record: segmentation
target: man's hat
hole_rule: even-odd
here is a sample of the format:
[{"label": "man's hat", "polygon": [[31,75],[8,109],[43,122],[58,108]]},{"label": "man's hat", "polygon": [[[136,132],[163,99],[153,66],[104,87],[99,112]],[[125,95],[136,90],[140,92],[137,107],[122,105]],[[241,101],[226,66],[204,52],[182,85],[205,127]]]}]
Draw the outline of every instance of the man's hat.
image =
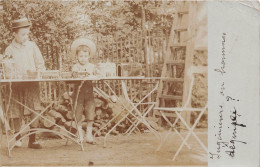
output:
[{"label": "man's hat", "polygon": [[71,47],[71,51],[74,57],[75,55],[76,57],[76,52],[78,47],[82,45],[86,46],[88,47],[90,51],[90,55],[91,57],[95,56],[96,52],[96,46],[94,42],[89,39],[85,38],[79,38],[77,39],[72,43]]},{"label": "man's hat", "polygon": [[12,23],[12,28],[15,29],[15,28],[30,27],[31,25],[31,24],[27,18],[20,18],[22,19],[13,20]]}]

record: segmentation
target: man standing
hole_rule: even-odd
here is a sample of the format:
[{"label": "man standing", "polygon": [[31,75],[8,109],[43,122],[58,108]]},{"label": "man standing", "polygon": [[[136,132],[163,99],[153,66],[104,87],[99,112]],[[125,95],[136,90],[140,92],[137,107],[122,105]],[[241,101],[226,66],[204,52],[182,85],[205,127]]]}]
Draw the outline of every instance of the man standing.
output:
[{"label": "man standing", "polygon": [[[39,49],[35,43],[29,40],[28,36],[30,31],[31,24],[27,18],[20,18],[12,22],[12,29],[14,37],[11,44],[5,49],[5,54],[13,59],[14,64],[17,78],[25,78],[28,76],[28,72],[32,71],[37,72],[45,70],[44,60],[41,53]],[[12,88],[12,97],[17,100],[24,103],[28,107],[33,110],[37,112],[41,111],[40,98],[40,92],[39,83],[35,82],[29,82],[25,83],[13,83]],[[29,109],[23,107],[19,104],[13,101],[10,106],[8,115],[9,115],[11,127],[15,130],[16,134],[21,129],[22,121],[24,114]],[[35,133],[29,136],[28,148],[38,149],[42,148],[40,144],[36,141],[36,137]],[[16,136],[16,147],[22,146],[21,135]],[[33,128],[38,127],[39,121],[37,118],[30,126],[33,132]],[[38,115],[29,111],[30,116],[31,114],[31,119],[35,118]]]}]

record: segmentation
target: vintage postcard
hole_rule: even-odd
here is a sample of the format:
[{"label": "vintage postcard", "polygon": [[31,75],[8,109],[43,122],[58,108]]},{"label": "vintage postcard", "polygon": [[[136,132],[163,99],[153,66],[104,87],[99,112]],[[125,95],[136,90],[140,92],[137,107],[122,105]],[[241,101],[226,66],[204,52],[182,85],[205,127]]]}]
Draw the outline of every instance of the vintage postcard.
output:
[{"label": "vintage postcard", "polygon": [[208,15],[209,19],[209,41],[208,45],[209,55],[209,111],[211,111],[209,115],[209,151],[210,157],[209,162],[209,166],[259,166],[259,74],[259,22],[259,2],[253,1],[251,2],[215,2],[209,3],[209,11]]},{"label": "vintage postcard", "polygon": [[260,25],[260,1],[197,1],[163,0],[148,1],[142,0],[125,1],[111,0],[0,0],[0,89],[1,157],[0,162],[1,166],[214,166],[218,167],[227,166],[260,166],[259,85]]}]

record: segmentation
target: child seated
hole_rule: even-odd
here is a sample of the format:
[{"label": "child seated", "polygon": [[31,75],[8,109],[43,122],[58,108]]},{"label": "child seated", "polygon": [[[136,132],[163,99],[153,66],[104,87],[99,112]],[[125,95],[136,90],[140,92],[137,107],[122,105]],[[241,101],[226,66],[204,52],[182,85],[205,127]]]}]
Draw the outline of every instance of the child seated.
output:
[{"label": "child seated", "polygon": [[[93,88],[92,81],[84,81],[80,82],[80,81],[76,83],[74,91],[72,96],[74,108],[75,110],[76,119],[78,123],[78,129],[80,141],[83,141],[84,139],[82,127],[82,121],[83,113],[85,116],[86,121],[87,119],[86,138],[86,142],[91,144],[95,144],[92,133],[92,129],[94,121],[95,113],[95,104],[93,92]],[[72,53],[76,57],[78,62],[72,67],[72,71],[74,74],[80,72],[87,72],[89,76],[90,75],[94,75],[95,67],[95,65],[89,62],[90,57],[94,56],[96,51],[96,49],[95,44],[91,41],[87,39],[83,38],[81,38],[76,40],[72,43],[71,49]]]}]

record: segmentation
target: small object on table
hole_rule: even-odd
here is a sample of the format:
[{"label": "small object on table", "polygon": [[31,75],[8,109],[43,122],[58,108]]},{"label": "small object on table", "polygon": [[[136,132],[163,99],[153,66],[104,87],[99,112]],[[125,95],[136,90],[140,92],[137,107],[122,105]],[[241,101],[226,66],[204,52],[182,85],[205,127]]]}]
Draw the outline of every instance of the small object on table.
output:
[{"label": "small object on table", "polygon": [[98,63],[96,66],[96,74],[99,76],[105,77],[116,76],[116,64],[114,63],[108,62],[106,63]]},{"label": "small object on table", "polygon": [[73,72],[72,73],[72,77],[75,78],[84,78],[89,76],[90,74],[88,72],[84,71],[76,71],[78,72],[75,71]]},{"label": "small object on table", "polygon": [[42,72],[41,73],[41,78],[44,79],[58,79],[59,77],[59,70],[47,70]]},{"label": "small object on table", "polygon": [[117,65],[117,70],[118,76],[142,76],[143,74],[142,70],[145,68],[143,68],[141,63],[122,63]]},{"label": "small object on table", "polygon": [[31,70],[27,70],[27,78],[30,79],[36,79],[38,76],[38,72],[36,71]]},{"label": "small object on table", "polygon": [[61,77],[65,79],[68,79],[72,77],[72,72],[61,72]]}]

